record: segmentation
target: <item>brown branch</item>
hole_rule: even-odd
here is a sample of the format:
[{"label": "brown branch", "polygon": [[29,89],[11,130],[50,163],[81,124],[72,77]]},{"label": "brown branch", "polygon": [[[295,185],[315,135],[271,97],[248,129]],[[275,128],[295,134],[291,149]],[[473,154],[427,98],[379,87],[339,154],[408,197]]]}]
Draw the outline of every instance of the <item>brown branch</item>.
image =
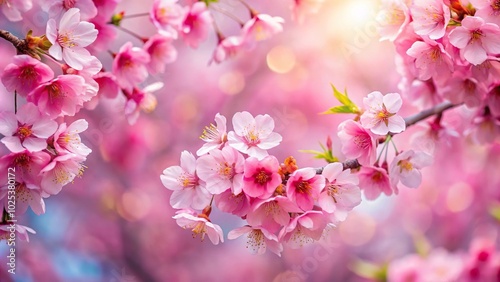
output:
[{"label": "brown branch", "polygon": [[26,54],[31,55],[33,54],[33,50],[29,48],[28,43],[25,39],[20,39],[8,31],[0,29],[0,37],[12,43],[12,44],[17,50],[19,55],[20,54]]},{"label": "brown branch", "polygon": [[[449,109],[453,108],[461,104],[453,104],[449,102],[444,102],[431,108],[420,112],[414,115],[409,116],[404,118],[407,128],[425,119],[434,115],[438,115]],[[356,158],[352,160],[346,160],[343,164],[343,170],[350,169],[356,169],[361,167]],[[317,174],[321,174],[324,167],[315,169]],[[390,134],[393,135],[395,134]]]}]

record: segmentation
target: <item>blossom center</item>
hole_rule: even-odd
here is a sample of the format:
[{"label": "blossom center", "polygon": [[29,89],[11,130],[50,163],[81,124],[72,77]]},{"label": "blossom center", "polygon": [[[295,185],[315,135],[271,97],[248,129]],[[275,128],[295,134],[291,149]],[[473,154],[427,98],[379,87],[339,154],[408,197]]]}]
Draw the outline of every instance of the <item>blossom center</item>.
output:
[{"label": "blossom center", "polygon": [[329,196],[333,199],[336,204],[337,202],[337,201],[335,197],[338,193],[339,186],[338,186],[334,184],[331,184],[327,186],[327,192]]},{"label": "blossom center", "polygon": [[371,177],[373,181],[377,183],[382,181],[384,178],[384,174],[379,171],[377,171],[373,173],[372,177]]},{"label": "blossom center", "polygon": [[248,235],[247,248],[249,247],[253,249],[253,250],[257,250],[265,245],[264,236],[262,231],[260,230],[252,230]]},{"label": "blossom center", "polygon": [[480,39],[483,35],[482,31],[480,30],[475,30],[473,31],[472,31],[471,35],[471,39],[470,44]]},{"label": "blossom center", "polygon": [[494,0],[491,4],[491,8],[496,12],[500,12],[500,0],[496,0],[495,2]]},{"label": "blossom center", "polygon": [[254,174],[254,176],[255,182],[261,185],[263,185],[267,183],[270,180],[271,176],[266,170],[262,169],[261,170]]},{"label": "blossom center", "polygon": [[63,33],[58,35],[57,40],[57,41],[61,47],[65,48],[69,48],[77,46],[77,44],[73,41],[72,34],[68,32],[69,33]]},{"label": "blossom center", "polygon": [[32,133],[31,126],[24,125],[20,127],[19,127],[16,133],[18,137],[22,140],[23,140],[28,137],[32,135]]},{"label": "blossom center", "polygon": [[46,89],[48,93],[50,99],[56,99],[60,97],[62,93],[61,89],[60,89],[59,85],[55,84],[52,84],[48,86],[47,85]]},{"label": "blossom center", "polygon": [[398,162],[398,164],[401,168],[401,173],[403,170],[407,171],[411,171],[413,168],[413,164],[407,160],[402,160]]},{"label": "blossom center", "polygon": [[248,145],[253,146],[258,144],[260,140],[259,141],[259,136],[257,132],[253,129],[249,129],[251,130],[248,130],[246,135],[245,138],[248,144]]},{"label": "blossom center", "polygon": [[25,154],[21,154],[17,156],[16,156],[14,160],[14,164],[17,166],[25,167],[29,167],[28,166],[31,160],[29,156]]},{"label": "blossom center", "polygon": [[65,9],[67,10],[74,7],[75,5],[76,0],[64,0],[63,3],[64,10]]},{"label": "blossom center", "polygon": [[209,126],[205,126],[205,127],[201,136],[199,138],[207,142],[214,141],[220,138],[219,137],[219,136],[216,125],[210,124]]},{"label": "blossom center", "polygon": [[231,179],[234,176],[233,167],[231,166],[226,162],[219,168],[219,175],[226,177],[227,179]]},{"label": "blossom center", "polygon": [[27,66],[23,68],[22,68],[21,72],[19,76],[20,79],[25,80],[31,80],[35,78],[36,74],[36,72],[33,66]]},{"label": "blossom center", "polygon": [[194,177],[190,175],[184,174],[185,175],[181,175],[179,179],[179,183],[183,186],[183,188],[191,187],[195,187],[197,185],[197,181]]},{"label": "blossom center", "polygon": [[429,56],[432,61],[436,61],[440,59],[441,55],[440,50],[438,48],[434,48],[429,54]]},{"label": "blossom center", "polygon": [[296,190],[300,193],[304,193],[309,194],[312,192],[310,192],[312,188],[309,182],[305,181],[304,182],[301,178],[299,181],[295,182],[295,184]]},{"label": "blossom center", "polygon": [[274,202],[267,203],[265,207],[266,216],[278,214],[279,210],[280,210],[279,206],[276,201],[272,201]]},{"label": "blossom center", "polygon": [[353,141],[355,145],[359,148],[363,149],[367,149],[370,145],[371,141],[370,143],[369,136],[368,138],[365,136],[360,136],[358,135],[354,137]]}]

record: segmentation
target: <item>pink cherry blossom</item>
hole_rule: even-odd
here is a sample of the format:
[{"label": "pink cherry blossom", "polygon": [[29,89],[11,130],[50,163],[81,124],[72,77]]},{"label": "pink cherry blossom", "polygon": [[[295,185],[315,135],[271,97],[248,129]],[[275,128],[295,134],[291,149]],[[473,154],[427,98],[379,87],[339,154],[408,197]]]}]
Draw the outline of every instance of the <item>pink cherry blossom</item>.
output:
[{"label": "pink cherry blossom", "polygon": [[18,55],[13,58],[11,63],[6,66],[2,75],[1,80],[7,91],[12,92],[16,91],[20,96],[24,97],[41,83],[51,80],[54,76],[52,69],[45,64],[27,55]]},{"label": "pink cherry blossom", "polygon": [[320,194],[318,202],[319,206],[327,213],[342,213],[337,218],[341,220],[345,219],[346,212],[352,210],[353,208],[361,203],[361,194],[360,189],[358,186],[359,182],[358,175],[352,174],[350,169],[343,170],[343,164],[336,162],[338,163],[331,163],[324,167],[322,174],[327,179],[325,189]]},{"label": "pink cherry blossom", "polygon": [[281,252],[283,251],[283,247],[281,243],[278,242],[277,236],[273,234],[266,229],[262,227],[256,226],[251,227],[249,226],[244,226],[230,231],[228,234],[228,239],[230,240],[238,238],[244,234],[248,233],[247,237],[248,239],[247,243],[247,247],[251,253],[260,255],[265,253],[267,249],[279,256],[281,256]]},{"label": "pink cherry blossom", "polygon": [[206,40],[209,30],[211,27],[213,20],[212,16],[205,3],[200,1],[195,3],[189,8],[185,6],[185,17],[181,26],[180,31],[181,36],[186,44],[193,48],[197,48],[202,41]]},{"label": "pink cherry blossom", "polygon": [[42,115],[34,104],[28,103],[21,107],[16,114],[9,112],[0,112],[0,134],[6,136],[1,139],[2,143],[6,145],[9,150],[13,152],[23,152],[25,149],[31,152],[43,150],[47,148],[47,138],[53,134],[57,128],[57,123],[49,118]]},{"label": "pink cherry blossom", "polygon": [[84,102],[88,101],[85,90],[86,89],[84,77],[77,75],[61,75],[56,78],[48,82],[42,84],[32,91],[27,98],[28,101],[37,105],[40,111],[52,118],[68,115],[69,116],[74,116],[83,106]]},{"label": "pink cherry blossom", "polygon": [[30,242],[29,241],[29,237],[28,233],[35,234],[37,233],[32,229],[26,226],[16,223],[12,223],[10,224],[0,224],[0,240],[8,240],[10,239],[10,235],[13,230],[17,233],[16,235],[16,239],[18,238],[22,241]]},{"label": "pink cherry blossom", "polygon": [[[15,188],[16,202],[16,215],[24,214],[27,210],[29,206],[35,214],[40,215],[45,213],[45,203],[42,197],[42,193],[41,189],[37,186],[32,184],[22,183],[17,183]],[[3,189],[0,192],[0,199],[4,199],[0,204],[0,210],[3,206],[7,211],[8,203],[8,187],[7,185],[1,188]]]},{"label": "pink cherry blossom", "polygon": [[111,44],[116,41],[117,33],[117,27],[111,24],[108,24],[109,18],[102,19],[99,17],[89,20],[90,23],[94,24],[95,28],[98,32],[97,37],[94,42],[87,46],[86,49],[90,51],[91,53],[96,54],[109,49]]},{"label": "pink cherry blossom", "polygon": [[[40,187],[41,183],[41,179],[40,174],[41,170],[50,162],[51,156],[47,153],[43,151],[35,152],[30,152],[26,150],[18,153],[12,153],[4,156],[0,158],[0,168],[7,172],[7,168],[11,167],[15,169],[16,175],[16,181],[19,183],[25,183],[31,187],[35,186]],[[7,183],[7,174],[0,175],[0,183]]]},{"label": "pink cherry blossom", "polygon": [[484,83],[479,82],[475,79],[471,77],[468,77],[462,74],[458,73],[448,80],[448,81],[444,87],[442,87],[442,93],[444,97],[453,103],[458,104],[465,103],[466,106],[470,108],[481,106],[484,98],[487,93],[487,89]]},{"label": "pink cherry blossom", "polygon": [[380,40],[388,40],[393,41],[401,34],[404,29],[408,24],[410,20],[409,10],[407,5],[401,0],[386,0],[382,2],[382,6],[377,15],[376,19],[379,25]]},{"label": "pink cherry blossom", "polygon": [[92,0],[58,0],[54,1],[46,1],[45,5],[42,5],[42,8],[48,12],[49,18],[60,19],[63,14],[72,8],[76,8],[80,10],[81,18],[85,20],[91,19],[97,15],[98,11]]},{"label": "pink cherry blossom", "polygon": [[399,180],[404,185],[411,188],[417,188],[421,184],[422,178],[420,170],[424,167],[431,165],[434,159],[429,155],[423,152],[419,151],[407,150],[397,155],[393,160],[390,166],[390,171],[391,181],[394,186]]},{"label": "pink cherry blossom", "polygon": [[53,137],[53,143],[54,147],[58,153],[71,153],[79,155],[83,157],[87,156],[93,151],[81,142],[80,133],[88,129],[88,123],[85,119],[80,119],[75,121],[68,126],[64,123],[60,124],[58,128]]},{"label": "pink cherry blossom", "polygon": [[369,200],[374,200],[379,197],[381,193],[383,193],[388,196],[392,195],[393,191],[390,181],[389,177],[386,170],[382,168],[369,166],[362,166],[358,173],[359,183],[359,187],[363,190],[365,197]]},{"label": "pink cherry blossom", "polygon": [[93,3],[97,9],[98,14],[97,15],[95,19],[96,19],[100,21],[107,21],[110,19],[114,12],[117,6],[121,1],[122,0],[93,0]]},{"label": "pink cherry blossom", "polygon": [[426,258],[425,263],[420,270],[421,276],[421,281],[444,281],[448,282],[458,281],[459,277],[462,272],[464,263],[462,257],[458,254],[450,253],[443,249],[434,249]]},{"label": "pink cherry blossom", "polygon": [[321,191],[325,188],[325,177],[321,175],[316,175],[316,170],[313,168],[303,168],[295,171],[291,174],[287,182],[286,189],[287,197],[289,197],[291,201],[295,202],[302,210],[307,211],[312,209],[314,205],[314,201],[318,199]]},{"label": "pink cherry blossom", "polygon": [[420,281],[421,271],[424,264],[424,260],[419,256],[414,254],[411,254],[404,257],[391,261],[388,267],[388,281],[395,282],[401,282]]},{"label": "pink cherry blossom", "polygon": [[32,0],[6,0],[8,1],[4,1],[0,2],[0,5],[2,12],[6,18],[10,21],[14,22],[21,21],[23,18],[23,13],[28,11],[32,8],[33,4],[32,5]]},{"label": "pink cherry blossom", "polygon": [[227,127],[226,123],[227,123],[226,119],[222,114],[216,113],[215,120],[216,126],[212,124],[204,128],[203,133],[200,137],[200,139],[206,142],[197,152],[197,155],[200,156],[210,152],[210,151],[214,149],[219,148],[226,143],[227,139]]},{"label": "pink cherry blossom", "polygon": [[204,240],[205,234],[207,234],[211,242],[215,245],[219,244],[219,241],[223,243],[224,239],[222,230],[220,226],[212,223],[208,217],[204,214],[199,214],[198,216],[185,212],[179,212],[173,217],[179,226],[185,229],[191,229],[193,233],[193,237],[200,235],[202,241]]},{"label": "pink cherry blossom", "polygon": [[278,237],[280,241],[287,242],[290,247],[295,248],[299,248],[306,244],[320,239],[327,224],[327,220],[322,211],[308,211],[304,213],[299,215],[298,215],[292,219],[288,225],[281,230]]},{"label": "pink cherry blossom", "polygon": [[307,16],[310,15],[318,13],[325,0],[294,0],[292,7],[292,13],[293,19],[299,22],[300,23],[302,23]]},{"label": "pink cherry blossom", "polygon": [[126,42],[120,49],[113,62],[112,72],[116,77],[118,84],[123,88],[131,92],[135,85],[144,81],[148,75],[147,65],[150,61],[150,57],[147,52],[138,47],[133,47],[132,42]]},{"label": "pink cherry blossom", "polygon": [[42,177],[41,187],[43,191],[49,194],[54,195],[58,194],[62,189],[62,187],[71,182],[78,176],[78,177],[82,175],[85,167],[82,163],[86,159],[83,157],[75,154],[69,153],[68,154],[60,155],[56,157],[46,166],[42,169],[40,173]]},{"label": "pink cherry blossom", "polygon": [[196,159],[189,151],[182,151],[180,161],[180,166],[173,166],[166,168],[160,178],[164,186],[168,189],[174,191],[170,199],[170,203],[174,209],[184,208],[203,209],[210,203],[211,196],[205,187],[205,183],[199,179],[196,173]]},{"label": "pink cherry blossom", "polygon": [[57,25],[55,20],[52,18],[48,20],[46,34],[47,38],[52,44],[49,50],[50,55],[59,60],[63,59],[64,61],[74,69],[81,70],[86,61],[90,60],[91,56],[87,49],[83,48],[94,42],[97,37],[98,32],[92,23],[80,21],[80,11],[76,8],[72,8],[64,13],[58,25]]},{"label": "pink cherry blossom", "polygon": [[465,132],[467,135],[471,135],[473,141],[478,144],[486,144],[491,143],[499,136],[500,132],[500,119],[494,117],[490,114],[482,116],[478,116],[473,119],[473,125],[470,129]]},{"label": "pink cherry blossom", "polygon": [[290,221],[290,213],[298,213],[302,211],[297,205],[288,198],[284,196],[277,196],[266,199],[260,200],[253,204],[253,210],[247,214],[246,219],[251,226],[260,226],[273,233],[277,232],[282,226],[286,226]]},{"label": "pink cherry blossom", "polygon": [[219,64],[229,58],[234,56],[244,48],[244,39],[240,36],[228,36],[230,37],[220,38],[218,44],[213,54],[212,61]]},{"label": "pink cherry blossom", "polygon": [[496,25],[500,26],[500,6],[497,0],[470,0],[470,2],[474,7],[476,10],[474,16],[482,18],[485,22],[492,23],[496,24]]},{"label": "pink cherry blossom", "polygon": [[212,194],[219,194],[229,189],[236,195],[240,194],[242,192],[243,180],[243,171],[245,160],[243,156],[238,151],[231,147],[226,146],[221,150],[217,149],[211,150],[209,154],[201,157],[197,160],[197,173],[200,179],[206,182],[206,189]]},{"label": "pink cherry blossom", "polygon": [[278,160],[273,156],[265,156],[262,160],[252,157],[246,159],[244,167],[244,179],[243,192],[251,197],[256,197],[264,199],[270,197],[281,183],[282,181],[281,176],[278,174],[279,164]]},{"label": "pink cherry blossom", "polygon": [[124,91],[127,97],[127,101],[125,105],[125,109],[124,112],[130,125],[135,124],[139,116],[140,111],[142,110],[147,113],[153,112],[157,105],[157,100],[153,93],[163,88],[164,83],[160,82],[156,82],[145,87],[142,90],[134,87],[131,93]]},{"label": "pink cherry blossom", "polygon": [[229,145],[241,152],[257,158],[262,158],[268,155],[267,150],[276,146],[283,140],[280,134],[273,132],[274,126],[274,120],[268,115],[257,115],[255,118],[249,113],[245,111],[235,113],[232,120],[234,131],[228,132],[228,139]]},{"label": "pink cherry blossom", "polygon": [[215,204],[219,210],[223,212],[230,213],[236,215],[240,217],[246,216],[251,207],[250,202],[250,197],[244,193],[240,193],[236,195],[229,189],[222,193],[215,196],[214,201],[215,199]]},{"label": "pink cherry blossom", "polygon": [[147,66],[148,69],[151,74],[162,73],[165,71],[165,64],[174,62],[177,57],[177,51],[173,45],[171,44],[173,40],[173,36],[168,36],[157,34],[148,39],[148,41],[144,44],[143,49],[150,55],[150,60]]},{"label": "pink cherry blossom", "polygon": [[167,36],[172,36],[173,38],[177,38],[178,33],[177,31],[181,26],[185,17],[185,12],[182,6],[177,4],[178,0],[155,0],[153,4],[152,9],[150,12],[150,17],[152,22],[158,29],[159,33],[163,34]]},{"label": "pink cherry blossom", "polygon": [[99,87],[98,93],[97,96],[102,97],[108,98],[109,99],[113,99],[117,97],[120,91],[120,88],[117,82],[115,75],[110,72],[100,72],[94,76],[93,77],[94,80],[98,83]]},{"label": "pink cherry blossom", "polygon": [[384,95],[377,91],[376,90],[363,99],[364,104],[367,109],[361,116],[360,120],[363,127],[370,129],[372,133],[380,135],[385,135],[390,132],[393,133],[399,133],[405,130],[406,126],[403,118],[397,114],[402,105],[402,99],[398,93],[391,93]]},{"label": "pink cherry blossom", "polygon": [[478,65],[486,61],[489,55],[493,55],[500,54],[500,28],[495,24],[489,23],[485,23],[482,18],[473,16],[466,16],[461,23],[462,25],[452,30],[449,35],[449,40],[452,45],[460,49],[460,53],[463,58],[472,64]]},{"label": "pink cherry blossom", "polygon": [[446,31],[447,26],[451,18],[450,9],[442,0],[415,0],[413,5],[411,8],[411,15],[413,20],[412,24],[416,34],[423,36],[427,35],[432,40],[439,39],[443,37]]},{"label": "pink cherry blossom", "polygon": [[415,66],[418,71],[418,78],[424,81],[433,78],[438,81],[442,81],[451,75],[454,69],[454,65],[451,57],[445,50],[443,45],[435,41],[429,40],[417,41],[408,49],[407,54],[415,59]]},{"label": "pink cherry blossom", "polygon": [[244,39],[245,45],[250,48],[254,46],[256,42],[268,39],[274,35],[283,31],[282,23],[284,23],[284,19],[280,17],[273,17],[269,15],[265,14],[258,14],[253,16],[250,20],[245,23],[242,29],[242,34]]},{"label": "pink cherry blossom", "polygon": [[351,159],[357,159],[360,164],[365,165],[369,165],[375,163],[376,153],[376,139],[374,135],[369,131],[363,127],[357,122],[351,120],[347,120],[339,125],[338,130],[338,135],[340,140],[342,144],[342,152],[346,158]]}]

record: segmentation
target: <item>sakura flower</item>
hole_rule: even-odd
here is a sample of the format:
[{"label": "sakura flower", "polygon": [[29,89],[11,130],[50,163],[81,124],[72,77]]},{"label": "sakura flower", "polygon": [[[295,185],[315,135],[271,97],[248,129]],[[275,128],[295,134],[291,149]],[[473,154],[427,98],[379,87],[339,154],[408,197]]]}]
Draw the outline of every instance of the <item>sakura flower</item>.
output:
[{"label": "sakura flower", "polygon": [[415,59],[415,66],[418,71],[418,78],[424,81],[433,78],[438,81],[443,81],[448,77],[449,77],[454,69],[454,64],[450,55],[445,50],[443,45],[435,41],[429,40],[417,41],[408,49],[407,54]]},{"label": "sakura flower", "polygon": [[500,26],[500,5],[498,1],[496,0],[470,0],[471,4],[473,5],[476,10],[474,16],[482,18],[485,22],[492,23],[496,24],[496,25]]},{"label": "sakura flower", "polygon": [[26,226],[15,223],[10,223],[12,224],[0,224],[0,240],[11,240],[10,234],[13,232],[17,232],[16,237],[23,241],[29,242],[29,237],[28,233],[35,234],[37,233],[32,229]]},{"label": "sakura flower", "polygon": [[223,212],[230,213],[241,217],[246,216],[251,207],[250,202],[250,197],[244,193],[240,193],[236,195],[229,189],[217,195],[216,194],[214,199],[215,201],[215,205]]},{"label": "sakura flower", "polygon": [[388,267],[388,281],[395,282],[421,281],[420,278],[421,274],[421,270],[424,264],[424,260],[418,255],[414,254],[411,254],[404,257],[391,261]]},{"label": "sakura flower", "polygon": [[320,239],[327,224],[327,220],[322,211],[308,211],[293,218],[288,225],[281,230],[278,237],[281,241],[286,242],[293,248],[299,248],[306,244]]},{"label": "sakura flower", "polygon": [[343,165],[337,162],[328,164],[323,170],[322,174],[327,180],[325,188],[320,194],[318,202],[319,206],[327,213],[339,213],[338,219],[341,220],[345,219],[346,212],[352,210],[353,208],[361,203],[361,194],[359,186],[358,188],[359,181],[357,175],[351,173],[350,169],[343,170]]},{"label": "sakura flower", "polygon": [[260,159],[268,155],[267,150],[276,146],[283,140],[280,134],[273,132],[274,126],[274,120],[268,115],[258,115],[254,118],[249,112],[239,112],[234,115],[232,120],[234,131],[228,132],[228,139],[229,145],[241,152]]},{"label": "sakura flower", "polygon": [[[89,20],[90,23],[94,24],[95,28],[98,32],[97,37],[94,42],[87,46],[86,49],[92,53],[97,54],[103,51],[109,50],[111,44],[116,41],[117,33],[117,27],[111,24],[108,24],[109,19],[111,16],[108,17],[103,19],[99,17]],[[110,2],[112,1],[107,1]]]},{"label": "sakura flower", "polygon": [[212,124],[206,126],[200,138],[201,139],[206,142],[197,152],[198,156],[204,155],[214,149],[219,148],[227,141],[227,133],[226,118],[218,113],[216,113],[215,120],[216,126]]},{"label": "sakura flower", "polygon": [[150,17],[152,22],[158,29],[159,33],[163,34],[167,36],[172,36],[173,38],[177,38],[178,33],[177,31],[181,26],[185,17],[185,12],[182,6],[177,4],[178,0],[155,0],[153,4],[152,9],[150,12]]},{"label": "sakura flower", "polygon": [[473,141],[478,144],[486,144],[491,143],[499,136],[500,132],[500,119],[492,116],[489,112],[487,109],[488,113],[483,116],[478,116],[473,119],[473,125],[470,130],[466,130],[466,134],[471,135]]},{"label": "sakura flower", "polygon": [[53,145],[55,149],[58,153],[71,153],[79,155],[85,157],[90,154],[92,150],[82,143],[79,133],[85,131],[88,127],[88,123],[85,119],[80,119],[75,121],[68,126],[64,123],[62,123],[54,134],[53,139]]},{"label": "sakura flower", "polygon": [[63,14],[58,26],[53,18],[48,20],[46,34],[47,38],[52,44],[49,50],[50,55],[59,60],[63,59],[66,63],[75,69],[80,70],[82,69],[85,62],[91,59],[90,53],[84,48],[94,42],[97,37],[98,32],[92,23],[80,21],[80,11],[76,8],[72,8]]},{"label": "sakura flower", "polygon": [[185,10],[185,17],[181,26],[180,31],[181,36],[186,44],[193,48],[197,48],[200,42],[206,40],[210,28],[213,21],[212,17],[209,10],[207,8],[205,2],[195,2],[190,8],[186,7]]},{"label": "sakura flower", "polygon": [[131,92],[135,85],[144,81],[148,75],[147,65],[150,61],[150,57],[147,52],[138,47],[133,47],[132,42],[126,42],[120,49],[113,62],[112,72],[116,77],[118,84],[123,88]]},{"label": "sakura flower", "polygon": [[163,86],[163,82],[156,82],[145,87],[141,90],[134,87],[131,93],[124,91],[128,99],[125,105],[125,110],[124,112],[130,125],[135,123],[139,117],[140,109],[147,113],[153,112],[156,107],[157,103],[157,99],[152,93],[160,90]]},{"label": "sakura flower", "polygon": [[460,49],[460,53],[463,58],[472,64],[478,65],[486,61],[489,55],[493,55],[500,54],[500,29],[497,25],[490,23],[485,23],[482,18],[473,16],[467,16],[462,21],[460,27],[457,27],[450,32],[449,36],[449,40],[452,45]]},{"label": "sakura flower", "polygon": [[38,106],[39,110],[52,118],[65,115],[74,116],[82,107],[84,102],[88,101],[85,91],[86,87],[84,78],[78,75],[61,75],[56,78],[48,82],[42,84],[32,91],[26,100]]},{"label": "sakura flower", "polygon": [[226,146],[222,150],[216,149],[210,151],[209,155],[204,155],[197,160],[197,173],[200,179],[206,182],[206,189],[212,194],[219,194],[229,189],[236,195],[241,193],[243,188],[243,171],[245,160],[243,156],[238,151],[231,147]]},{"label": "sakura flower", "polygon": [[253,47],[256,42],[268,39],[274,35],[283,31],[282,23],[283,25],[284,19],[280,17],[273,17],[269,15],[265,14],[258,14],[253,16],[250,20],[245,23],[242,29],[242,34],[244,39],[245,45],[249,47],[249,48]]},{"label": "sakura flower", "polygon": [[423,36],[427,35],[432,40],[439,39],[443,37],[446,31],[446,28],[451,18],[450,7],[446,6],[443,0],[415,0],[413,5],[411,8],[411,15],[413,20],[412,24],[416,34]]},{"label": "sakura flower", "polygon": [[442,93],[444,97],[453,103],[458,104],[465,103],[466,107],[473,108],[482,105],[484,97],[487,93],[487,89],[484,83],[479,82],[473,78],[466,76],[462,74],[458,74],[452,77],[446,84],[442,89]]},{"label": "sakura flower", "polygon": [[244,234],[248,233],[247,237],[248,239],[247,243],[247,247],[251,253],[256,254],[264,254],[267,249],[279,256],[281,256],[281,252],[283,251],[283,247],[281,243],[278,242],[277,236],[273,234],[266,229],[262,227],[254,226],[255,227],[246,226],[242,226],[244,227],[237,228],[233,230],[228,233],[228,239],[232,240],[238,238]]},{"label": "sakura flower", "polygon": [[40,173],[42,177],[41,187],[43,191],[49,194],[54,195],[58,194],[62,189],[62,187],[69,183],[73,181],[75,177],[82,175],[85,167],[82,163],[85,159],[84,157],[74,154],[68,153],[70,154],[61,155],[56,157],[46,166],[42,169]]},{"label": "sakura flower", "polygon": [[99,86],[99,90],[98,91],[97,96],[106,98],[113,99],[117,97],[120,91],[120,88],[117,83],[116,78],[111,72],[100,72],[92,77],[97,82]]},{"label": "sakura flower", "polygon": [[363,99],[364,104],[367,109],[361,116],[360,120],[363,127],[370,129],[372,133],[380,135],[385,135],[390,132],[393,133],[399,133],[405,130],[406,126],[403,118],[397,114],[402,105],[402,99],[398,93],[391,93],[384,95],[377,91],[367,94],[369,95]]},{"label": "sakura flower", "polygon": [[5,0],[0,2],[0,5],[2,12],[6,18],[10,21],[15,22],[20,21],[24,18],[22,17],[23,13],[28,11],[32,8],[33,4],[32,5],[32,0]]},{"label": "sakura flower", "polygon": [[27,55],[18,55],[13,58],[11,63],[6,66],[2,75],[1,80],[7,91],[12,92],[16,91],[20,96],[24,97],[41,83],[51,80],[54,76],[52,69],[45,64]]},{"label": "sakura flower", "polygon": [[42,116],[37,107],[33,103],[28,103],[21,107],[17,113],[17,114],[10,112],[0,112],[0,134],[4,135],[5,137],[1,139],[1,142],[6,145],[9,150],[13,152],[23,152],[25,149],[31,152],[43,150],[47,148],[47,138],[53,134],[57,128],[57,123],[47,117]]},{"label": "sakura flower", "polygon": [[286,189],[287,197],[289,197],[291,201],[296,203],[298,207],[305,211],[311,210],[314,205],[314,200],[317,200],[319,196],[321,191],[325,188],[325,177],[321,175],[316,175],[316,170],[313,168],[304,168],[294,171],[291,175],[287,182]]},{"label": "sakura flower", "polygon": [[382,192],[386,195],[392,195],[393,192],[390,181],[387,171],[382,168],[369,166],[362,166],[358,173],[359,183],[359,187],[363,190],[365,197],[369,200],[374,200],[379,197]]},{"label": "sakura flower", "polygon": [[401,153],[396,156],[393,160],[390,166],[390,170],[391,182],[395,185],[399,180],[404,185],[411,188],[417,188],[421,184],[422,178],[420,170],[424,167],[432,164],[433,158],[429,155],[423,152],[419,151],[408,150]]},{"label": "sakura flower", "polygon": [[216,63],[220,63],[229,58],[234,56],[243,49],[244,45],[243,46],[244,41],[242,37],[238,36],[228,36],[230,37],[220,38],[217,46],[213,54],[212,60]]},{"label": "sakura flower", "polygon": [[281,183],[282,179],[278,172],[279,166],[278,160],[273,156],[267,156],[261,160],[253,157],[246,159],[244,167],[244,180],[243,189],[244,193],[251,197],[256,197],[264,199],[270,197]]},{"label": "sakura flower", "polygon": [[186,150],[181,153],[180,166],[172,166],[165,169],[160,177],[163,185],[168,189],[174,191],[170,199],[170,203],[174,209],[185,208],[202,209],[209,204],[211,196],[205,187],[205,183],[199,179],[196,173],[196,160],[194,156]]},{"label": "sakura flower", "polygon": [[403,30],[408,24],[410,20],[409,10],[406,4],[401,0],[386,0],[382,2],[382,6],[377,15],[376,19],[379,24],[379,32],[381,36],[380,41],[387,40],[393,41],[401,34]]},{"label": "sakura flower", "polygon": [[54,1],[46,1],[45,5],[42,5],[42,8],[48,12],[50,18],[54,18],[59,19],[67,11],[72,8],[76,8],[80,10],[81,17],[83,20],[87,20],[93,18],[97,15],[98,11],[92,0],[60,0]]},{"label": "sakura flower", "polygon": [[277,232],[282,226],[286,226],[290,221],[290,213],[298,213],[302,211],[297,205],[285,196],[278,196],[260,200],[253,204],[253,210],[247,214],[246,219],[251,226],[260,226],[273,233]]},{"label": "sakura flower", "polygon": [[376,153],[376,142],[375,138],[372,133],[363,127],[357,122],[349,120],[340,124],[338,128],[338,135],[340,140],[342,144],[342,152],[346,158],[353,159],[357,159],[360,164],[365,165],[369,165],[375,163]]},{"label": "sakura flower", "polygon": [[[12,153],[4,156],[0,158],[0,168],[7,172],[7,168],[11,167],[15,169],[16,175],[16,181],[20,183],[25,183],[31,187],[35,186],[40,188],[41,182],[40,172],[43,168],[47,166],[51,159],[51,156],[47,153],[42,151],[36,152],[30,152],[26,150],[18,153]],[[7,183],[7,174],[2,174],[4,175],[0,175],[0,183]]]},{"label": "sakura flower", "polygon": [[[17,183],[15,187],[16,203],[16,215],[24,214],[29,206],[35,214],[40,215],[45,213],[45,205],[44,201],[42,197],[42,193],[41,189],[37,186],[33,184],[21,183]],[[3,189],[0,192],[0,199],[4,200],[0,204],[0,208],[4,207],[7,211],[8,201],[8,187],[7,185],[1,188]]]},{"label": "sakura flower", "polygon": [[292,7],[292,13],[293,19],[301,23],[303,22],[305,17],[308,15],[314,14],[318,13],[318,12],[325,1],[326,0],[294,0]]},{"label": "sakura flower", "polygon": [[151,74],[163,73],[165,69],[165,64],[174,62],[177,57],[177,52],[171,43],[173,39],[172,36],[168,36],[157,34],[148,39],[148,41],[144,44],[143,49],[150,55],[150,60],[147,66],[148,69]]},{"label": "sakura flower", "polygon": [[430,253],[426,259],[424,266],[420,269],[421,275],[421,281],[441,281],[446,282],[459,281],[460,274],[462,273],[464,263],[462,257],[459,255],[450,253],[443,249],[435,249]]},{"label": "sakura flower", "polygon": [[191,229],[193,233],[193,238],[200,234],[202,242],[204,239],[206,234],[207,234],[211,242],[215,245],[219,244],[219,241],[224,242],[223,234],[222,230],[220,226],[211,222],[207,215],[202,213],[197,216],[186,212],[178,212],[173,218],[179,226],[185,229]]}]

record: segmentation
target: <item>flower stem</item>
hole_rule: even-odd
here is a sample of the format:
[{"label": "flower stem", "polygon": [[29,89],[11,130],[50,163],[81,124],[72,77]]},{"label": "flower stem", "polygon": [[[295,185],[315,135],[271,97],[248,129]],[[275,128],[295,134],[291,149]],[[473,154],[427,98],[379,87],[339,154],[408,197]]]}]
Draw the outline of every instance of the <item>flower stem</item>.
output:
[{"label": "flower stem", "polygon": [[14,111],[16,115],[17,113],[17,108],[18,110],[17,101],[17,90],[15,90],[14,93]]},{"label": "flower stem", "polygon": [[149,12],[145,12],[143,13],[133,14],[129,15],[125,15],[124,14],[123,19],[125,19],[140,17],[149,16],[150,14]]}]

